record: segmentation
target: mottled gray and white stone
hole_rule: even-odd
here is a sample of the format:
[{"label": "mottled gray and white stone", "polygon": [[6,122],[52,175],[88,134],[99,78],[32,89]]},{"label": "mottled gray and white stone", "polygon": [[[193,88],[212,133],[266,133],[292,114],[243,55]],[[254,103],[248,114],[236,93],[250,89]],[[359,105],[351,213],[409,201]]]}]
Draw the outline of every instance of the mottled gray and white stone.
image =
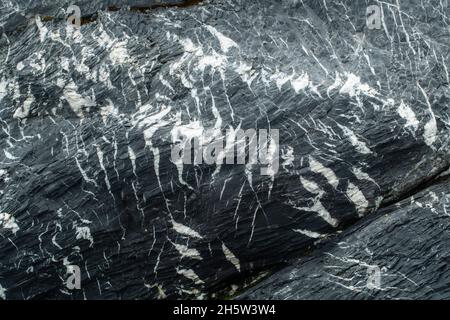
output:
[{"label": "mottled gray and white stone", "polygon": [[[12,14],[0,17],[5,32],[0,41],[0,299],[80,299],[209,298],[226,288],[309,252],[355,224],[379,214],[381,208],[405,198],[449,168],[449,113],[450,9],[440,1],[399,0],[383,2],[384,25],[381,30],[369,30],[366,25],[366,1],[276,1],[212,0],[181,8],[158,8],[145,13],[125,10],[108,12],[109,1],[79,2],[82,12],[97,12],[94,20],[76,29],[66,24],[64,17],[50,21],[34,16],[56,16],[68,1],[35,2],[0,0],[0,6]],[[280,129],[280,171],[272,176],[260,176],[260,166],[228,165],[176,165],[170,160],[173,135],[178,131],[200,136],[213,127],[219,137],[223,129]],[[79,265],[82,273],[82,290],[68,291],[65,281],[67,265]],[[376,233],[364,236],[375,240],[379,252],[393,244]],[[379,234],[390,234],[388,221],[373,220]],[[429,222],[430,228],[438,228],[430,212],[411,224]],[[427,234],[436,244],[447,240],[437,229]],[[334,298],[354,297],[355,293],[342,290]],[[439,294],[445,295],[445,289],[430,284]],[[140,5],[139,1],[126,1],[129,6]],[[394,218],[407,211],[392,211]],[[447,277],[448,272],[442,267],[440,277]],[[21,24],[15,21],[17,13],[23,17]],[[445,220],[440,207],[436,215]]]}]

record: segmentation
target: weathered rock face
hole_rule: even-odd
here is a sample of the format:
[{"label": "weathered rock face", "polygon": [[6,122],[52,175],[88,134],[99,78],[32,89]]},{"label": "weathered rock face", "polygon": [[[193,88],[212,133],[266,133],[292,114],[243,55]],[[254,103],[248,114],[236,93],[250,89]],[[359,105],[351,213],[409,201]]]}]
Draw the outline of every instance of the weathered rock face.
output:
[{"label": "weathered rock face", "polygon": [[[400,202],[392,207],[380,209],[403,198],[449,168],[449,110],[450,10],[443,1],[402,1],[383,5],[384,23],[379,31],[366,28],[366,3],[351,1],[211,1],[183,8],[162,8],[145,13],[102,10],[113,3],[103,1],[78,2],[83,14],[98,11],[95,20],[76,30],[62,19],[47,22],[35,18],[22,30],[17,30],[14,15],[54,15],[69,4],[63,1],[29,7],[21,1],[0,1],[12,14],[0,20],[5,32],[0,43],[0,138],[0,297],[9,299],[42,298],[66,299],[75,298],[209,298],[228,285],[310,251],[362,218],[365,229],[349,228],[346,234],[353,249],[334,249],[343,269],[352,256],[363,264],[366,245],[374,251],[373,260],[383,266],[393,263],[390,257],[382,264],[384,250],[400,246],[389,234],[408,240],[407,230],[420,226],[418,232],[427,232],[424,246],[403,246],[404,253],[418,254],[435,245],[445,252],[445,231],[436,225],[438,218],[444,229],[448,192],[445,184],[434,187],[436,197],[425,194],[415,202]],[[279,129],[280,170],[269,170],[270,175],[261,175],[262,165],[185,165],[171,161],[171,151],[178,133],[207,140],[218,139],[229,129]],[[248,296],[265,297],[328,297],[327,278],[314,278],[303,269],[318,267],[329,273],[319,250],[310,262],[298,261],[292,268],[304,278],[291,284],[293,288],[307,284],[315,289],[293,293],[269,278],[264,291],[252,291]],[[67,264],[81,267],[82,290],[69,291],[66,287]],[[449,277],[443,265],[430,262],[430,270],[440,270],[431,281],[436,294],[446,295],[438,277]],[[391,289],[373,294],[377,296],[427,296],[427,291],[412,292]],[[417,264],[386,268],[401,273],[420,272]],[[340,288],[333,298],[366,296]],[[409,213],[422,203],[421,217],[412,219]],[[393,217],[374,219],[385,212]],[[141,5],[128,0],[126,5]]]},{"label": "weathered rock face", "polygon": [[87,20],[92,17],[97,15],[99,10],[115,10],[121,8],[131,9],[134,8],[147,8],[149,9],[161,7],[169,7],[174,5],[181,6],[192,5],[202,1],[196,0],[121,0],[98,0],[94,1],[82,0],[77,1],[63,0],[54,1],[50,0],[32,1],[18,0],[12,1],[2,1],[2,15],[0,18],[0,24],[3,32],[11,33],[17,30],[21,30],[31,23],[32,23],[36,15],[40,16],[44,19],[66,20],[68,15],[73,12],[68,8],[73,5],[79,6],[82,11],[82,16]]},{"label": "weathered rock face", "polygon": [[[447,181],[436,185],[396,204],[383,209],[373,216],[355,225],[309,257],[302,258],[289,267],[278,272],[239,298],[246,299],[407,299],[448,299],[450,295],[450,277],[448,273],[450,233],[450,215],[449,176],[445,176]],[[378,281],[372,272],[379,272]]]}]

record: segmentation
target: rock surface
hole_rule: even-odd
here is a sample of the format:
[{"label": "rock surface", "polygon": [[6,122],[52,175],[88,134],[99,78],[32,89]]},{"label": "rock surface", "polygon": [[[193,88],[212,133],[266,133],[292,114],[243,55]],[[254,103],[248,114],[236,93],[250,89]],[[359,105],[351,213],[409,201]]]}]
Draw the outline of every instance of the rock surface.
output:
[{"label": "rock surface", "polygon": [[[309,257],[304,257],[289,267],[280,271],[242,295],[241,299],[410,299],[450,299],[450,276],[448,270],[450,258],[450,198],[449,191],[450,187],[449,176],[445,176],[446,180],[398,203],[383,209],[373,216],[356,224]],[[378,281],[374,276],[374,271],[379,273]]]},{"label": "rock surface", "polygon": [[[362,1],[239,1],[213,0],[182,8],[157,8],[146,13],[124,10],[109,12],[110,1],[79,1],[82,13],[90,16],[98,10],[91,22],[76,30],[62,19],[32,18],[36,14],[55,17],[69,5],[67,1],[36,2],[0,0],[0,6],[9,10],[0,20],[5,32],[0,41],[0,299],[124,299],[205,298],[221,295],[231,284],[241,283],[294,258],[313,251],[311,260],[302,259],[276,276],[285,282],[272,278],[243,297],[273,298],[446,297],[446,268],[448,184],[434,186],[414,201],[404,200],[449,168],[450,39],[450,9],[445,1],[402,0],[383,3],[383,28],[371,30],[366,27],[366,3]],[[171,161],[171,149],[179,132],[209,140],[220,137],[228,129],[279,129],[280,168],[264,177],[260,165],[183,165]],[[374,262],[383,267],[383,289],[374,293],[347,289],[361,287],[361,279],[348,280],[351,270]],[[77,265],[81,269],[82,289],[71,291],[66,288],[67,265]],[[382,255],[389,250],[423,257],[412,263],[393,255]],[[339,267],[334,274],[327,270],[331,262]],[[140,1],[127,1],[128,6],[140,6]],[[412,242],[414,230],[423,236]],[[332,247],[325,252],[320,247],[325,243]],[[329,293],[330,282],[338,289]],[[423,267],[426,277],[417,278]],[[312,290],[294,290],[306,285]]]}]

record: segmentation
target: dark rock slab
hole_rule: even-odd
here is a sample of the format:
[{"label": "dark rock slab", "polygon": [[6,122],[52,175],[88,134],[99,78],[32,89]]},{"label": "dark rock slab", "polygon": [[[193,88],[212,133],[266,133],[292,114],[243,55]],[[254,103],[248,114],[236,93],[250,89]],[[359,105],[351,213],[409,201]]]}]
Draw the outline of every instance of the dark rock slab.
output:
[{"label": "dark rock slab", "polygon": [[377,214],[351,227],[330,243],[310,256],[300,259],[291,266],[280,271],[242,295],[240,299],[276,299],[280,300],[291,299],[450,299],[450,274],[449,270],[450,248],[450,184],[448,179],[396,204],[380,210]]},{"label": "dark rock slab", "polygon": [[[386,6],[386,30],[367,30],[365,23],[365,4],[357,2],[277,1],[216,1],[186,8],[161,8],[148,13],[99,11],[96,20],[76,30],[60,20],[37,20],[22,30],[4,35],[0,43],[0,173],[0,211],[3,215],[0,230],[0,283],[3,297],[10,299],[41,298],[67,299],[76,298],[203,298],[212,296],[224,288],[310,250],[363,217],[377,211],[380,206],[399,200],[449,167],[449,58],[448,8],[440,7],[438,2],[404,1],[402,7]],[[176,165],[170,160],[173,137],[179,131],[208,139],[228,129],[280,129],[280,169],[271,176],[261,176],[261,166],[229,165]],[[82,272],[82,291],[69,291],[66,287],[66,265],[79,265]],[[103,7],[103,1],[90,1],[95,9]],[[205,129],[217,128],[213,135],[206,135]]]}]

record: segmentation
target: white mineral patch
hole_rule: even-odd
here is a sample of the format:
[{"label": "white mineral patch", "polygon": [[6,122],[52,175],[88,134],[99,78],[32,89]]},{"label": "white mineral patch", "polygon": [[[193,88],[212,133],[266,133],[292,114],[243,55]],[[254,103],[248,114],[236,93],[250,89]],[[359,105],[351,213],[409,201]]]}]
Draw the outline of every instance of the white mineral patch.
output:
[{"label": "white mineral patch", "polygon": [[423,135],[425,140],[425,142],[428,146],[432,146],[436,140],[437,138],[437,123],[435,118],[434,115],[433,115],[430,121],[424,126],[424,130],[425,130]]},{"label": "white mineral patch", "polygon": [[273,81],[275,81],[278,88],[281,91],[282,86],[291,80],[294,76],[294,74],[290,75],[285,74],[287,73],[277,71],[269,78]]},{"label": "white mineral patch", "polygon": [[182,224],[175,222],[177,221],[172,220],[173,228],[177,233],[187,236],[192,237],[199,239],[203,239],[203,237],[198,233],[192,229]]},{"label": "white mineral patch", "polygon": [[[201,146],[207,143],[207,137],[205,137],[204,129],[200,121],[193,121],[185,125],[181,125],[181,119],[178,119],[177,123],[176,123],[171,132],[173,144],[179,143],[183,144],[188,142],[195,138]],[[179,180],[183,185],[187,185],[183,178],[184,162],[182,157],[174,159],[173,156],[171,160],[177,168]],[[184,145],[181,145],[180,148],[184,148]],[[186,148],[186,152],[190,152],[187,150],[190,148]],[[208,138],[213,138],[212,136]]]},{"label": "white mineral patch", "polygon": [[86,172],[82,167],[78,159],[75,156],[75,160],[78,168],[83,178],[86,182],[92,183],[97,186],[97,185],[96,181],[88,177],[88,176]]},{"label": "white mineral patch", "polygon": [[340,127],[344,134],[359,153],[364,154],[371,154],[372,152],[367,146],[364,141],[360,140],[356,134],[350,129],[347,127],[338,124],[339,128]]},{"label": "white mineral patch", "polygon": [[415,114],[411,108],[406,104],[402,101],[398,108],[397,112],[402,118],[406,120],[405,128],[406,127],[411,127],[413,132],[417,131],[419,126],[419,122],[417,119]]},{"label": "white mineral patch", "polygon": [[239,65],[235,68],[235,70],[240,76],[243,81],[250,87],[252,83],[258,75],[258,73],[253,69],[251,65],[243,61],[240,61]]},{"label": "white mineral patch", "polygon": [[4,180],[4,182],[7,178],[8,180],[8,175],[6,170],[2,169],[0,169],[0,180]]},{"label": "white mineral patch", "polygon": [[64,97],[63,97],[69,104],[74,113],[79,117],[82,118],[84,117],[83,112],[83,107],[91,107],[96,106],[96,104],[92,99],[88,97],[84,97],[80,94],[77,92],[78,88],[75,83],[72,81],[65,87],[64,92]]},{"label": "white mineral patch", "polygon": [[291,80],[291,84],[294,90],[297,94],[302,90],[306,89],[309,85],[310,81],[309,79],[309,75],[307,73],[303,73],[302,75],[294,80]]},{"label": "white mineral patch", "polygon": [[18,71],[22,71],[25,67],[24,63],[22,61],[17,64],[16,68]]},{"label": "white mineral patch", "polygon": [[304,235],[310,238],[317,239],[325,237],[325,235],[315,232],[309,230],[299,229],[294,229],[293,231],[297,233],[303,234]]},{"label": "white mineral patch", "polygon": [[241,271],[241,267],[239,259],[232,253],[224,243],[222,243],[222,249],[225,256],[228,261],[234,265],[239,272]]},{"label": "white mineral patch", "polygon": [[76,240],[83,239],[90,241],[91,248],[94,242],[93,237],[92,237],[90,228],[86,226],[82,227],[77,226],[76,229]]},{"label": "white mineral patch", "polygon": [[213,53],[209,55],[205,55],[200,58],[197,65],[198,70],[202,71],[203,73],[208,66],[212,68],[214,70],[223,70],[227,62],[227,57],[218,53],[213,51]]},{"label": "white mineral patch", "polygon": [[342,86],[343,82],[338,72],[336,72],[335,75],[335,80],[333,84],[327,89],[327,95],[330,96],[331,91],[332,91]]},{"label": "white mineral patch", "polygon": [[43,42],[44,42],[48,33],[48,29],[42,22],[39,16],[36,16],[36,19],[35,19],[37,27],[38,27],[40,36],[40,41]]},{"label": "white mineral patch", "polygon": [[192,53],[198,56],[202,56],[203,54],[203,50],[200,46],[196,46],[191,39],[187,38],[185,39],[181,39],[180,41],[183,46],[184,50],[185,51],[191,53]]},{"label": "white mineral patch", "polygon": [[347,73],[346,76],[347,76],[347,80],[346,81],[340,90],[340,94],[347,94],[351,97],[354,97],[361,94],[364,94],[368,96],[375,96],[377,93],[377,91],[369,86],[369,85],[362,83],[361,82],[361,78],[351,73]]},{"label": "white mineral patch", "polygon": [[6,78],[2,78],[2,80],[0,82],[0,103],[7,94],[7,86],[8,82],[4,79]]},{"label": "white mineral patch", "polygon": [[33,95],[31,95],[27,97],[28,98],[24,101],[23,105],[16,110],[13,116],[13,118],[18,119],[23,119],[28,117],[30,113],[31,106],[35,101],[35,99]]},{"label": "white mineral patch", "polygon": [[5,288],[4,289],[0,283],[0,299],[6,300],[6,292],[7,290]]},{"label": "white mineral patch", "polygon": [[186,247],[188,246],[173,243],[174,246],[179,253],[183,258],[188,258],[196,260],[203,260],[198,250],[190,248]]},{"label": "white mineral patch", "polygon": [[312,206],[308,208],[306,207],[296,207],[296,209],[317,213],[319,216],[321,218],[333,227],[337,227],[339,221],[332,217],[330,213],[323,205],[320,200],[324,192],[316,183],[310,180],[300,177],[300,181],[307,191],[315,195],[317,195]]},{"label": "white mineral patch", "polygon": [[369,205],[368,201],[367,200],[362,192],[358,187],[351,183],[349,183],[347,189],[347,195],[350,199],[355,205],[359,216],[362,217],[366,212]]},{"label": "white mineral patch", "polygon": [[366,173],[362,171],[362,169],[357,167],[353,167],[352,170],[353,174],[359,179],[357,180],[364,180],[369,181],[373,183],[378,186],[377,182]]},{"label": "white mineral patch", "polygon": [[133,172],[136,176],[136,155],[133,149],[129,146],[128,147],[128,152],[129,158],[132,164]]},{"label": "white mineral patch", "polygon": [[227,53],[230,49],[230,48],[234,47],[238,48],[239,47],[237,43],[228,37],[227,37],[213,27],[208,25],[207,27],[206,25],[207,30],[212,34],[219,40],[221,48],[224,53]]},{"label": "white mineral patch", "polygon": [[291,146],[287,146],[286,150],[283,150],[281,157],[283,161],[282,166],[285,168],[294,164],[295,159],[294,150]]},{"label": "white mineral patch", "polygon": [[20,230],[20,229],[17,223],[16,222],[15,218],[11,215],[7,213],[0,213],[0,229],[5,229],[9,230],[15,234]]},{"label": "white mineral patch", "polygon": [[334,188],[336,189],[339,183],[339,179],[334,172],[330,169],[326,167],[312,157],[309,157],[309,162],[311,171],[323,175]]},{"label": "white mineral patch", "polygon": [[204,283],[193,270],[189,269],[179,269],[177,268],[176,270],[178,274],[183,276],[191,280],[196,284],[202,284]]},{"label": "white mineral patch", "polygon": [[417,85],[422,93],[426,101],[426,103],[429,109],[430,115],[430,119],[426,124],[425,123],[423,136],[425,140],[425,142],[428,146],[432,147],[435,142],[437,139],[437,123],[435,115],[432,109],[432,107],[428,97],[425,91],[420,85],[418,82]]},{"label": "white mineral patch", "polygon": [[20,158],[16,157],[9,152],[5,149],[3,150],[5,155],[7,159],[12,160],[17,160]]}]

